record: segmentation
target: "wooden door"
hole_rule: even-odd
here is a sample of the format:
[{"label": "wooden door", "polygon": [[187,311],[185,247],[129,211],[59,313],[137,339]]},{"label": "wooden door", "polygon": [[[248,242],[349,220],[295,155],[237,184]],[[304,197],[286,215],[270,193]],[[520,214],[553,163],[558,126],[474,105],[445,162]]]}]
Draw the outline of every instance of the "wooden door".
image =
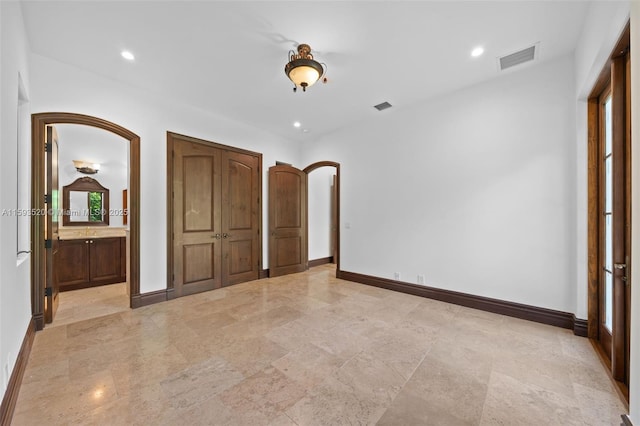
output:
[{"label": "wooden door", "polygon": [[221,217],[221,150],[198,143],[176,138],[174,138],[173,145],[172,201],[173,233],[172,237],[173,267],[173,280],[175,295],[178,297],[221,287],[221,244],[222,240]]},{"label": "wooden door", "polygon": [[103,284],[120,282],[121,272],[121,255],[120,251],[121,247],[120,237],[114,238],[97,238],[89,239],[89,264],[90,280],[92,284]]},{"label": "wooden door", "polygon": [[57,261],[59,240],[58,236],[59,214],[58,216],[59,202],[58,179],[58,137],[55,127],[51,126],[46,126],[46,204],[45,206],[47,211],[45,225],[45,298],[44,314],[46,323],[52,322],[59,304],[59,289],[55,265]]},{"label": "wooden door", "polygon": [[629,101],[630,93],[628,81],[629,63],[629,55],[623,55],[613,59],[611,63],[610,82],[597,98],[597,120],[598,162],[599,175],[597,183],[599,190],[598,203],[601,214],[598,227],[599,276],[598,281],[598,339],[610,364],[613,377],[620,382],[628,383],[629,371],[629,340],[630,328],[629,315],[630,233],[630,144]]},{"label": "wooden door", "polygon": [[630,182],[630,164],[628,160],[630,156],[627,129],[627,98],[629,94],[626,75],[628,54],[614,59],[611,66],[611,141],[612,173],[611,192],[612,201],[611,251],[613,279],[612,307],[611,369],[613,377],[617,380],[628,383],[626,359],[628,350],[627,333],[627,316],[626,309],[630,239],[630,208],[629,204],[630,194],[627,182]]},{"label": "wooden door", "polygon": [[286,165],[279,165],[269,168],[269,276],[273,277],[308,270],[307,247],[307,174],[299,169]]},{"label": "wooden door", "polygon": [[73,289],[87,287],[90,281],[89,268],[89,239],[74,239],[70,240],[64,240],[60,241],[55,266],[59,288],[63,291],[66,289]]},{"label": "wooden door", "polygon": [[338,253],[337,254],[338,228],[338,212],[337,208],[338,204],[337,185],[337,176],[333,175],[332,181],[331,192],[331,247],[332,263],[337,263]]},{"label": "wooden door", "polygon": [[260,176],[258,157],[238,152],[226,151],[223,156],[222,167],[222,186],[221,190],[222,198],[221,208],[222,252],[222,282],[225,286],[247,281],[258,279],[260,267],[260,247],[261,239],[259,221]]}]

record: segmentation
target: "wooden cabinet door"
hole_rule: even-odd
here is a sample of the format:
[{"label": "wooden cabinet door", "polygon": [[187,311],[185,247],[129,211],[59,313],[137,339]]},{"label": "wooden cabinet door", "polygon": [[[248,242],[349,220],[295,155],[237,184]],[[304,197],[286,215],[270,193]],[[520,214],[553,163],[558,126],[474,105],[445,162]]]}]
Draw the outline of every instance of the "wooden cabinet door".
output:
[{"label": "wooden cabinet door", "polygon": [[126,282],[127,280],[126,266],[127,250],[127,242],[125,237],[120,237],[120,282]]},{"label": "wooden cabinet door", "polygon": [[307,200],[307,174],[299,169],[285,165],[280,165],[269,168],[269,276],[273,277],[307,270],[307,216],[306,212]]},{"label": "wooden cabinet door", "polygon": [[223,154],[222,171],[222,186],[220,192],[222,196],[221,210],[222,232],[222,285],[228,285],[259,279],[260,255],[259,214],[259,184],[260,180],[258,157],[242,153],[228,151]]},{"label": "wooden cabinet door", "polygon": [[221,243],[222,235],[220,215],[221,211],[221,150],[188,140],[175,139],[173,150],[173,180],[172,184],[173,226],[173,282],[176,295],[178,297],[209,290],[221,287]]},{"label": "wooden cabinet door", "polygon": [[60,240],[54,269],[57,276],[58,283],[61,290],[80,288],[88,285],[90,280],[89,271],[89,239],[79,239],[75,240]]},{"label": "wooden cabinet door", "polygon": [[89,240],[89,276],[92,284],[107,283],[115,283],[120,281],[120,238],[95,238]]}]

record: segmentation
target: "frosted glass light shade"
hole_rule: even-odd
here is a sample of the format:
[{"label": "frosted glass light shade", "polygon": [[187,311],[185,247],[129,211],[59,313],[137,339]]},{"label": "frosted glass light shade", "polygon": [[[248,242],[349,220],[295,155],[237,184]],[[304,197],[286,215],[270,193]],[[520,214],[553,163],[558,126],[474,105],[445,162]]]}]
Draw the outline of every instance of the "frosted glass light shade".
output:
[{"label": "frosted glass light shade", "polygon": [[289,77],[296,86],[311,86],[320,78],[320,74],[317,69],[309,66],[299,66],[292,69],[289,73]]},{"label": "frosted glass light shade", "polygon": [[79,160],[72,160],[75,168],[80,172],[86,174],[93,174],[97,173],[100,169],[100,164],[96,163],[90,163],[85,161]]}]

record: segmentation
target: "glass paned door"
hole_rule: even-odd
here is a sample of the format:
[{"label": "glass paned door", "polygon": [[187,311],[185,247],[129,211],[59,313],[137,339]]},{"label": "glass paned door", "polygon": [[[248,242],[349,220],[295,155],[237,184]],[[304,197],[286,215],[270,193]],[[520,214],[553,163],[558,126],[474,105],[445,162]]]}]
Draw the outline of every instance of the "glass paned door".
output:
[{"label": "glass paned door", "polygon": [[630,130],[627,115],[629,93],[625,83],[625,64],[628,59],[622,56],[612,59],[609,86],[598,96],[598,124],[599,214],[599,298],[598,307],[599,329],[599,340],[605,353],[611,362],[612,377],[623,383],[628,375],[628,335],[629,327],[627,302],[628,298],[628,290],[627,285],[630,267],[628,263],[629,255],[630,203],[629,179]]},{"label": "glass paned door", "polygon": [[604,279],[603,310],[604,316],[603,320],[604,326],[610,335],[612,331],[613,315],[613,271],[612,252],[613,248],[612,243],[612,201],[613,197],[612,184],[613,163],[612,142],[611,94],[606,97],[603,106],[603,116],[604,138],[604,150],[603,154],[604,168],[604,186],[603,190],[604,212],[604,243],[602,247],[604,263],[603,267]]},{"label": "glass paned door", "polygon": [[630,107],[631,103],[630,80],[630,26],[627,25],[593,89],[588,100],[588,224],[588,326],[587,335],[598,343],[597,347],[605,358],[614,379],[618,381],[624,394],[624,384],[628,382],[629,374],[630,310],[629,303],[630,297],[629,278],[633,268],[629,261],[631,249],[630,219],[631,215],[631,130]]}]

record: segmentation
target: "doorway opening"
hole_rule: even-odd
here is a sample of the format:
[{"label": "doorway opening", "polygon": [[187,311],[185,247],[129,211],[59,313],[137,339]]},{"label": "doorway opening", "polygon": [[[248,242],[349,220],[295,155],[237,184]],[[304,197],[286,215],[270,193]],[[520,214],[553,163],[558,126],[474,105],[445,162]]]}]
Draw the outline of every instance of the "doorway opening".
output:
[{"label": "doorway opening", "polygon": [[307,212],[308,216],[308,268],[328,264],[338,265],[338,233],[339,229],[338,220],[338,181],[339,165],[335,163],[328,164],[324,162],[312,164],[303,170],[307,174],[308,196]]},{"label": "doorway opening", "polygon": [[[311,164],[302,171],[290,165],[280,164],[270,167],[269,174],[269,276],[274,277],[304,271],[311,267],[331,262],[336,264],[336,271],[340,270],[340,232],[339,228],[340,212],[340,167],[339,163],[328,161],[322,161]],[[329,191],[331,200],[330,205],[325,211],[325,215],[332,217],[324,222],[330,224],[328,228],[321,225],[320,233],[324,232],[328,242],[324,250],[330,250],[329,255],[314,259],[310,263],[309,232],[309,174],[313,171],[322,167],[331,167],[336,170]]]},{"label": "doorway opening", "polygon": [[[116,124],[91,116],[69,113],[42,113],[32,115],[32,181],[31,202],[34,213],[31,222],[31,246],[33,258],[31,275],[32,311],[38,331],[53,321],[60,299],[60,290],[73,290],[88,287],[81,292],[109,293],[104,285],[126,281],[128,285],[120,285],[119,291],[129,290],[122,303],[129,307],[134,307],[135,299],[140,297],[139,260],[140,138],[132,132]],[[90,176],[81,175],[71,182],[69,175],[77,165],[59,163],[57,125],[64,133],[106,131],[110,135],[117,136],[117,143],[122,143],[128,158],[128,183],[119,183],[110,190],[99,183],[98,178],[104,182],[108,175],[104,168],[102,175],[96,173],[98,166],[91,164],[83,171]],[[118,165],[107,162],[104,167],[115,169]],[[108,228],[109,222],[121,226]],[[96,296],[90,296],[79,300],[89,300]],[[129,227],[125,230],[125,216]],[[115,295],[119,289],[111,288]],[[95,317],[101,314],[97,309]]]}]

